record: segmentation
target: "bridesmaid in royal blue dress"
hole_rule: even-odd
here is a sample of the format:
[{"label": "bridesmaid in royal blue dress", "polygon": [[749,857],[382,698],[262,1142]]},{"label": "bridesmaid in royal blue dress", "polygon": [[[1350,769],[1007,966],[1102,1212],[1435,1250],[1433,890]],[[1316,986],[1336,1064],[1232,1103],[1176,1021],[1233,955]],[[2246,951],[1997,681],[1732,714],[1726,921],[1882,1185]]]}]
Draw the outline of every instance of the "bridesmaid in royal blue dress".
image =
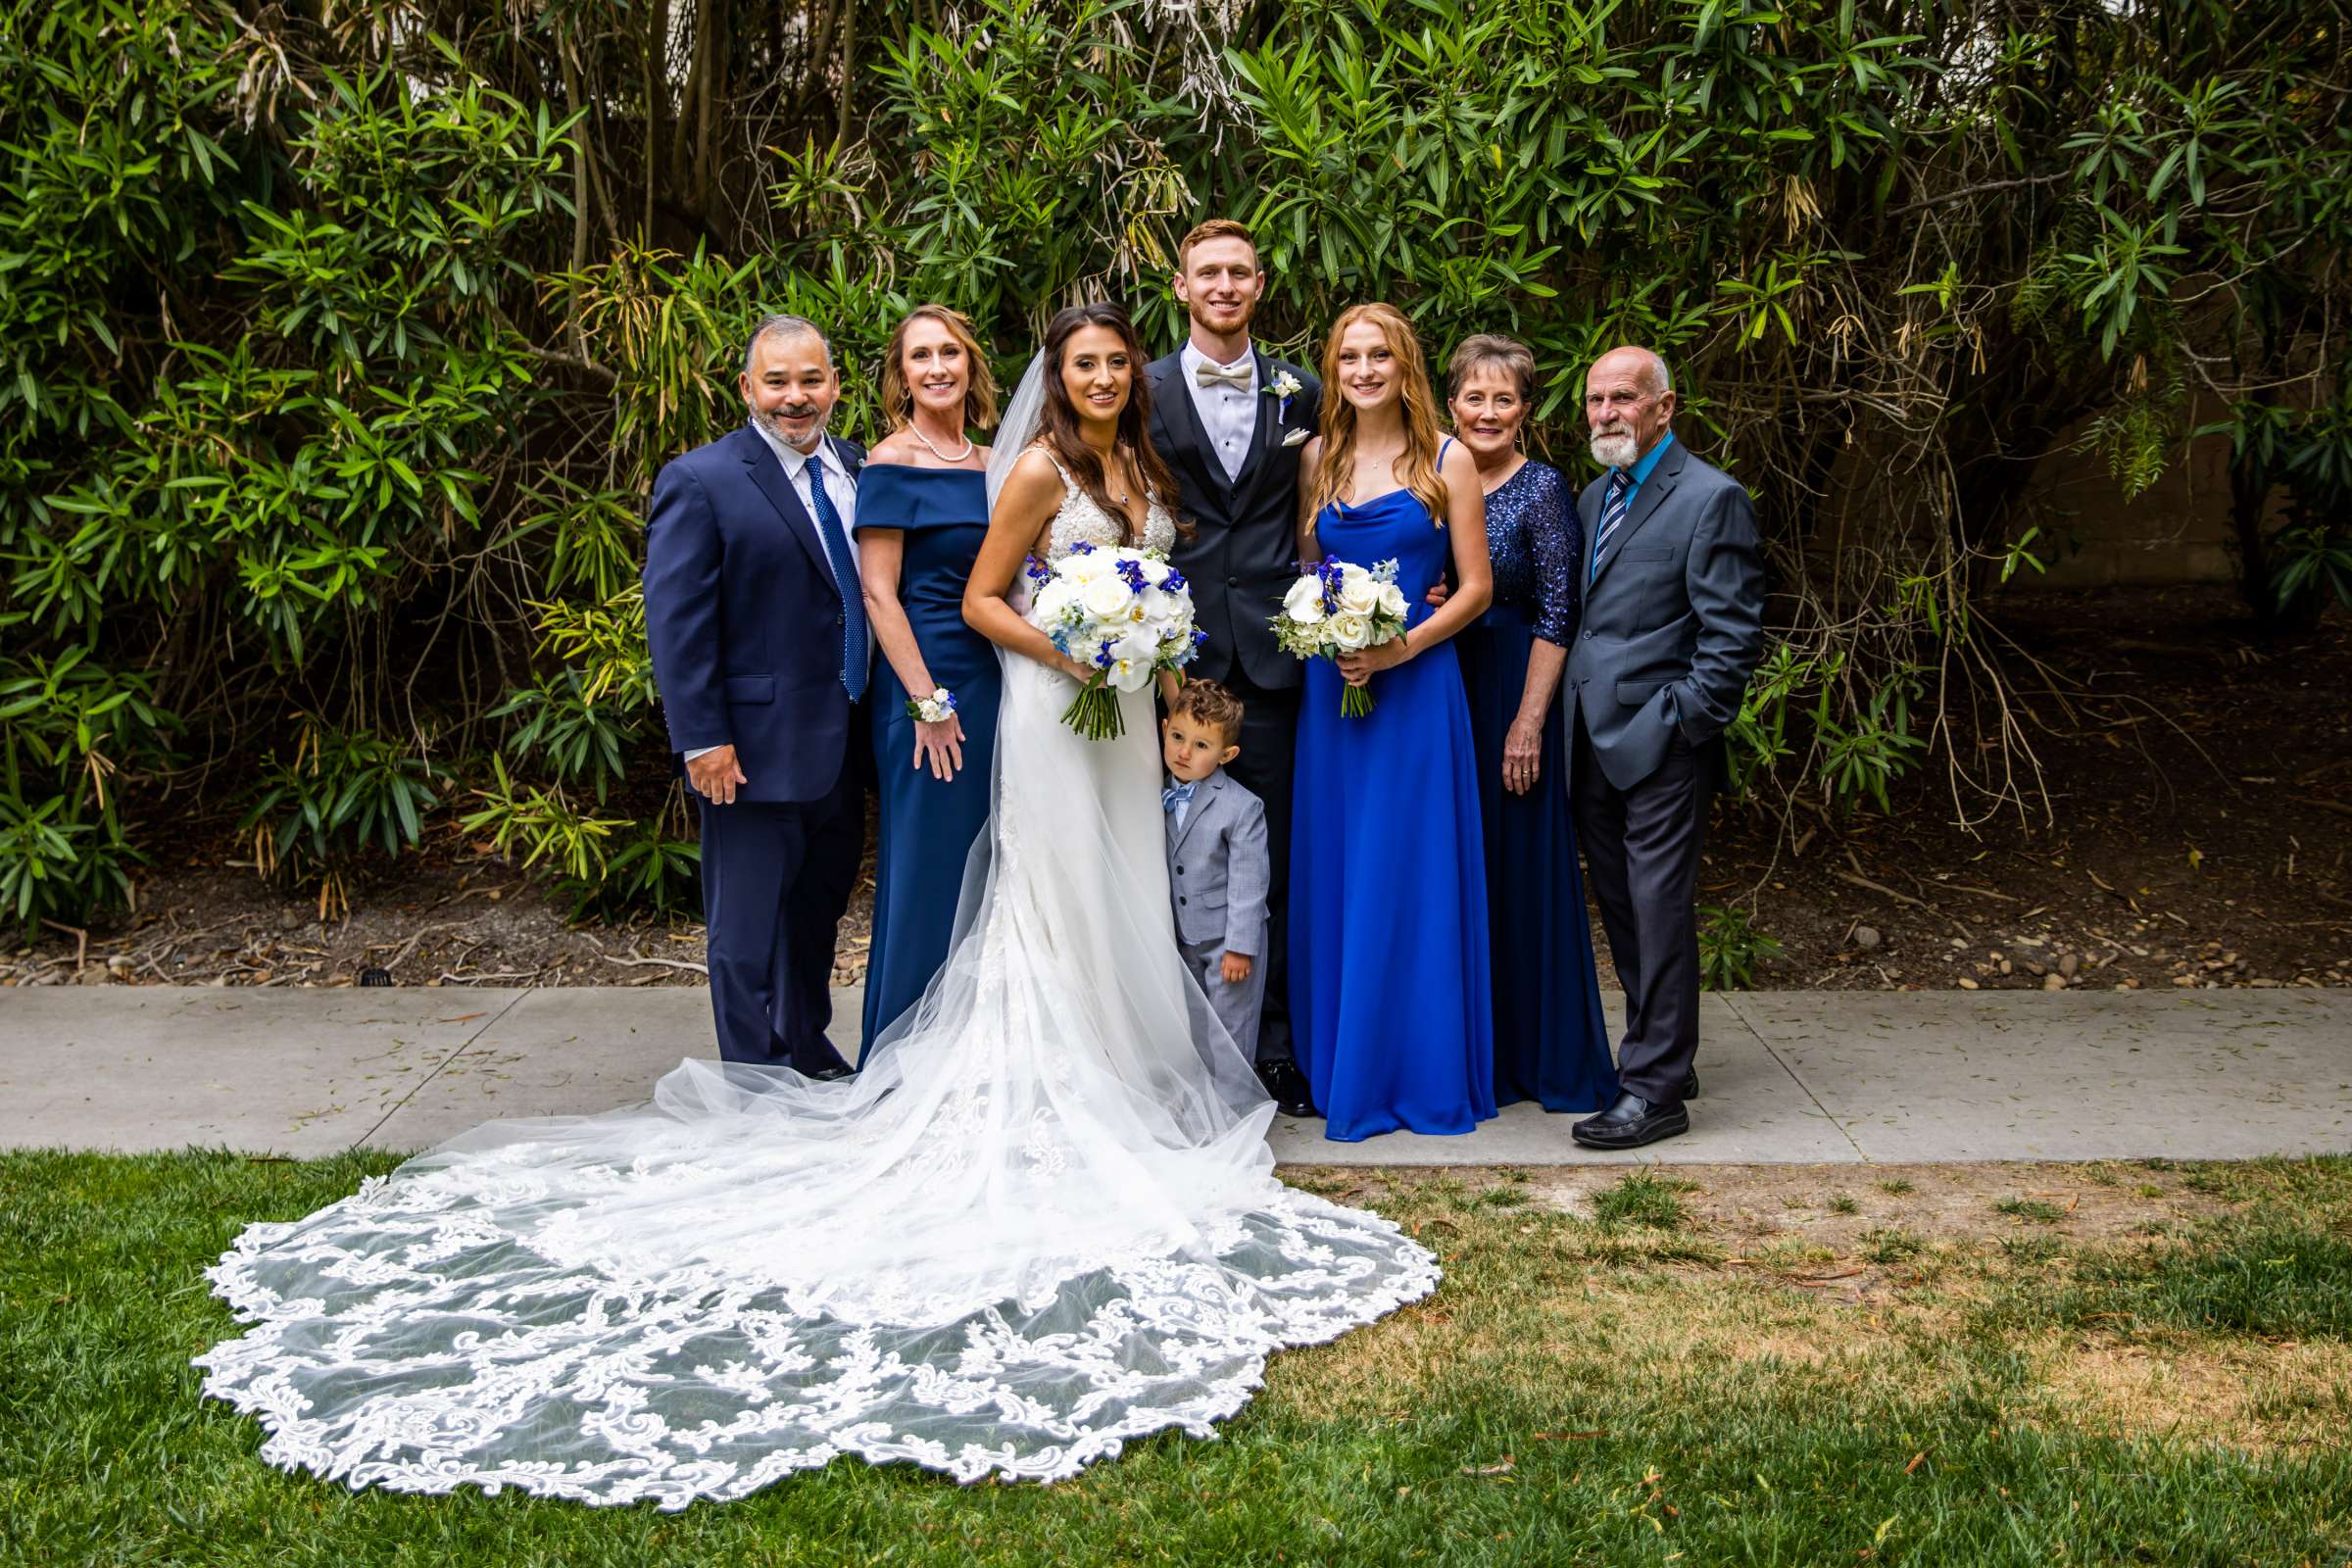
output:
[{"label": "bridesmaid in royal blue dress", "polygon": [[1510,338],[1481,334],[1458,347],[1449,367],[1449,408],[1457,436],[1476,458],[1487,502],[1487,535],[1494,579],[1494,606],[1458,641],[1477,753],[1493,964],[1495,1096],[1498,1104],[1531,1100],[1555,1112],[1592,1112],[1613,1103],[1619,1088],[1600,1004],[1592,939],[1568,799],[1569,757],[1558,687],[1580,610],[1577,566],[1584,557],[1574,495],[1558,470],[1517,450],[1537,377],[1532,352]]},{"label": "bridesmaid in royal blue dress", "polygon": [[879,795],[879,844],[862,1024],[865,1045],[917,1001],[946,956],[967,855],[988,815],[1001,669],[995,648],[962,620],[961,596],[989,521],[983,470],[988,452],[966,434],[994,423],[996,388],[970,323],[959,312],[935,304],[918,307],[899,325],[885,357],[880,400],[895,428],[870,451],[859,477],[857,526],[863,596],[882,658],[869,694]]},{"label": "bridesmaid in royal blue dress", "polygon": [[[1291,872],[1291,1009],[1299,1056],[1333,1140],[1355,1141],[1399,1128],[1427,1134],[1465,1134],[1495,1113],[1484,856],[1473,738],[1452,635],[1478,619],[1491,596],[1483,498],[1471,454],[1439,434],[1437,404],[1411,323],[1391,306],[1358,305],[1340,316],[1324,350],[1322,433],[1303,452],[1301,556],[1371,566],[1394,559],[1407,609],[1406,637],[1335,661],[1310,661],[1299,722]],[[1376,706],[1366,717],[1341,715],[1345,686],[1365,686]],[[1450,567],[1455,590],[1433,612],[1424,595]]]}]

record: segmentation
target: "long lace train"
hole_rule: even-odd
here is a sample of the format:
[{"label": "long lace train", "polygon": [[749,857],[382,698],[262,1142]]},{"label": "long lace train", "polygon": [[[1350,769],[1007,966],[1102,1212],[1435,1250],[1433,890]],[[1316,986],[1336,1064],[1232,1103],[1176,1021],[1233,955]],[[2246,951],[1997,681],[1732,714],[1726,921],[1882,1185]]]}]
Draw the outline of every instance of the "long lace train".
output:
[{"label": "long lace train", "polygon": [[[1435,1288],[1437,1260],[1384,1218],[1299,1194],[1275,1180],[1265,1135],[1273,1109],[1180,963],[1170,919],[1151,698],[1127,696],[1123,740],[1091,742],[1059,724],[1072,683],[1019,658],[1006,662],[990,829],[971,852],[947,965],[847,1083],[817,1084],[787,1071],[687,1061],[662,1079],[651,1104],[600,1115],[487,1124],[296,1223],[252,1225],[208,1275],[248,1327],[199,1358],[206,1392],[262,1420],[268,1460],[355,1485],[441,1494],[470,1485],[612,1504],[733,1497],[844,1453],[978,1477],[1056,1480],[1161,1428],[1201,1436],[1248,1401],[1275,1348],[1325,1342]],[[1075,491],[1052,530],[1055,553],[1114,526]]]}]

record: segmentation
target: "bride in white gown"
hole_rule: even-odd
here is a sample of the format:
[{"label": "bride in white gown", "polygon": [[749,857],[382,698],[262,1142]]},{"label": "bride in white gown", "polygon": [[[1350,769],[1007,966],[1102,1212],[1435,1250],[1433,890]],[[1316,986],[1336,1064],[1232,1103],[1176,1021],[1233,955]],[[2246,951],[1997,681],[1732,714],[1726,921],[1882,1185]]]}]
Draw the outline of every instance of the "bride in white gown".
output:
[{"label": "bride in white gown", "polygon": [[260,1418],[268,1460],[359,1486],[432,1493],[508,1487],[599,1504],[734,1497],[841,1454],[914,1462],[958,1478],[1060,1479],[1162,1427],[1203,1437],[1249,1399],[1273,1349],[1327,1341],[1435,1288],[1437,1261],[1386,1220],[1278,1184],[1265,1139],[1273,1108],[1181,964],[1171,923],[1151,694],[1123,697],[1124,737],[1089,741],[1059,721],[1075,689],[1064,659],[1019,615],[1020,557],[1131,541],[1138,495],[1142,542],[1168,547],[1175,527],[1148,476],[1140,353],[1124,314],[1094,305],[1059,314],[1010,411],[989,477],[995,520],[973,576],[972,620],[1006,651],[992,819],[968,862],[950,957],[917,1005],[883,1034],[854,1080],[821,1084],[784,1070],[688,1060],[660,1081],[652,1103],[598,1116],[489,1123],[301,1221],[252,1225],[208,1274],[248,1328],[199,1358],[207,1393]]}]

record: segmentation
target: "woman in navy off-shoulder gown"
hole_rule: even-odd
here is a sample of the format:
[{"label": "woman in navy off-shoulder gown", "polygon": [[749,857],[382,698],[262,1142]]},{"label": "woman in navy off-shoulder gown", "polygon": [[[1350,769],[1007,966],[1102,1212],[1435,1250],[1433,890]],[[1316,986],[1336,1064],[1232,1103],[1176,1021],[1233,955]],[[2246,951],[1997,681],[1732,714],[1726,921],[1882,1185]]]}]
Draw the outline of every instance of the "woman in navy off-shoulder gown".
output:
[{"label": "woman in navy off-shoulder gown", "polygon": [[[1301,536],[1302,559],[1336,559],[1369,567],[1394,559],[1409,628],[1403,640],[1307,666],[1298,744],[1290,911],[1291,1005],[1298,1052],[1332,1139],[1351,1142],[1396,1129],[1435,1134],[1464,1134],[1494,1114],[1483,843],[1470,721],[1451,637],[1484,612],[1490,572],[1476,466],[1465,449],[1439,436],[1436,402],[1410,323],[1391,307],[1372,304],[1343,313],[1324,350],[1322,434],[1305,449],[1301,490],[1312,520]],[[1366,686],[1375,708],[1361,718],[1341,715],[1346,685]],[[1434,612],[1423,597],[1450,566],[1457,586]]]},{"label": "woman in navy off-shoulder gown", "polygon": [[881,391],[884,409],[898,426],[869,452],[859,481],[857,520],[861,579],[881,657],[869,693],[879,794],[879,839],[862,1026],[865,1045],[918,1000],[946,956],[968,851],[987,819],[1002,667],[993,645],[963,622],[963,588],[989,523],[983,470],[988,451],[965,434],[994,422],[996,389],[968,319],[945,307],[926,304],[901,322],[886,356]]},{"label": "woman in navy off-shoulder gown", "polygon": [[1577,576],[1583,546],[1574,494],[1557,468],[1520,454],[1517,443],[1537,378],[1531,351],[1509,338],[1484,335],[1467,339],[1454,353],[1449,371],[1449,405],[1456,432],[1477,459],[1487,493],[1488,539],[1494,578],[1494,606],[1458,641],[1478,760],[1494,986],[1494,1090],[1498,1104],[1531,1100],[1552,1112],[1591,1112],[1612,1104],[1619,1088],[1599,1000],[1592,944],[1568,799],[1569,760],[1559,682],[1581,607]]}]

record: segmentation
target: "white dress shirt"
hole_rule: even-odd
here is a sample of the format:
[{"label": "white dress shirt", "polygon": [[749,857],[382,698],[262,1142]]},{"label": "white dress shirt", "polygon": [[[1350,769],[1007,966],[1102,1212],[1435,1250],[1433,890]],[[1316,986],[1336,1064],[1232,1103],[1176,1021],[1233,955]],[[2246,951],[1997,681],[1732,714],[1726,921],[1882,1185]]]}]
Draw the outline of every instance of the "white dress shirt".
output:
[{"label": "white dress shirt", "polygon": [[[830,438],[821,438],[815,454],[803,454],[776,437],[765,425],[754,419],[750,425],[779,460],[799,501],[819,532],[826,527],[815,507],[810,485],[810,464],[814,461],[843,527],[842,537],[832,542],[843,560],[850,564],[851,583],[839,586],[845,594],[859,592],[855,525],[857,495],[856,483]],[[716,748],[696,748],[682,754],[686,762]],[[872,632],[868,626],[868,657],[871,658]]]},{"label": "white dress shirt", "polygon": [[766,426],[755,420],[751,425],[779,460],[796,494],[814,526],[823,529],[810,487],[809,465],[813,457],[823,474],[828,494],[840,518],[845,538],[834,542],[851,564],[853,591],[856,585],[857,556],[855,541],[857,487],[832,440],[821,438],[815,454],[803,454],[776,437]]},{"label": "white dress shirt", "polygon": [[1235,368],[1247,370],[1250,379],[1247,389],[1227,385],[1201,386],[1197,378],[1199,366],[1228,368],[1210,360],[1189,339],[1180,352],[1181,371],[1204,434],[1231,484],[1239,479],[1256,427],[1260,395],[1253,346],[1247,349]]}]

